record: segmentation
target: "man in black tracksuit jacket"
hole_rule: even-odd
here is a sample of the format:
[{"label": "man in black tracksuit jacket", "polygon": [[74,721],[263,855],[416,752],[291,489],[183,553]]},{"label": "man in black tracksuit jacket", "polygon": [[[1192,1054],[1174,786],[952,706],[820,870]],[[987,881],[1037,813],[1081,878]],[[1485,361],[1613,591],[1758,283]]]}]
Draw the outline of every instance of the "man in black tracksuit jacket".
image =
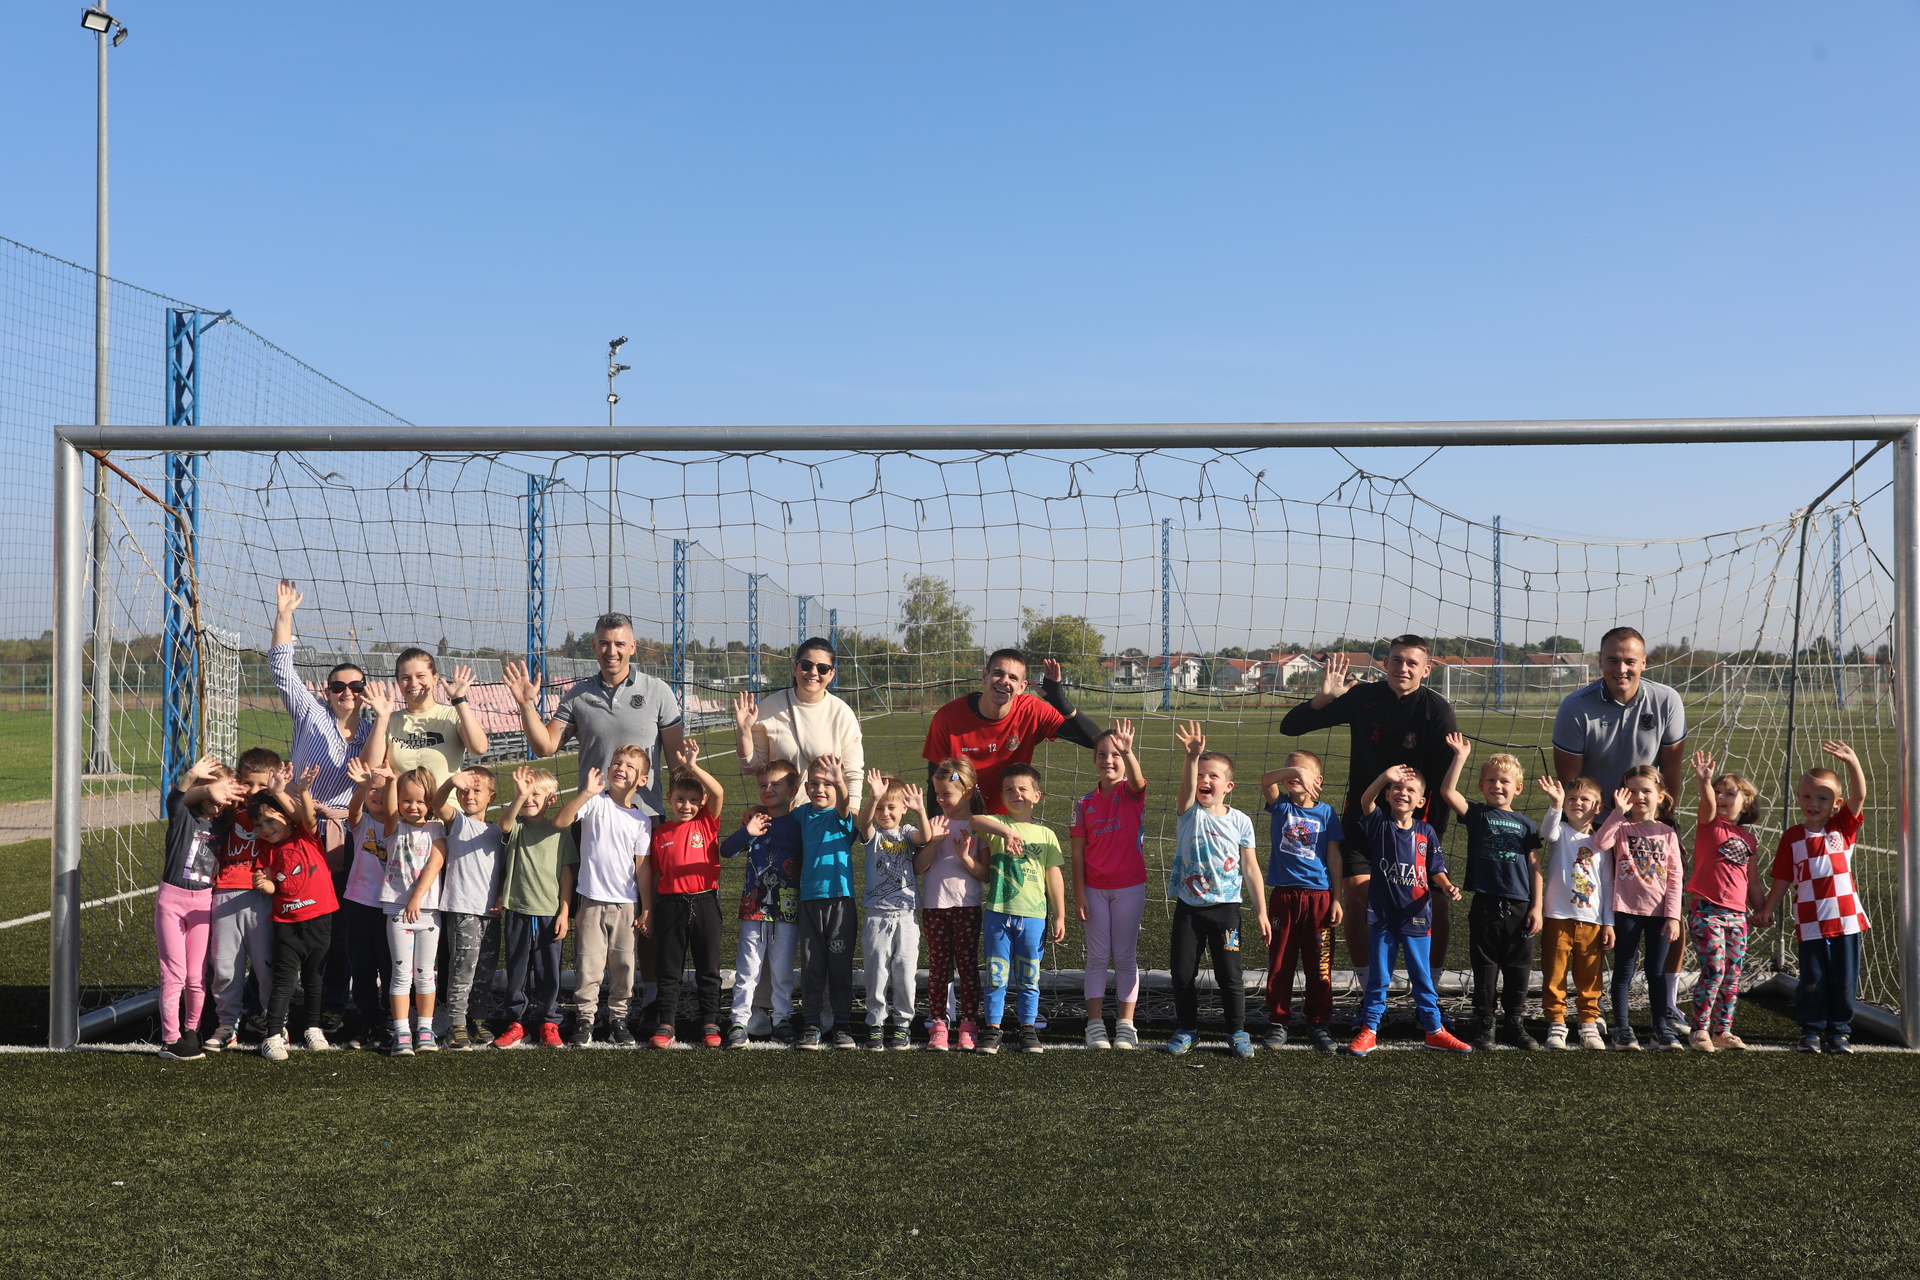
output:
[{"label": "man in black tracksuit jacket", "polygon": [[[1421,684],[1432,669],[1429,642],[1420,636],[1404,635],[1392,639],[1384,666],[1387,679],[1350,685],[1347,659],[1329,654],[1320,694],[1290,710],[1279,725],[1283,735],[1298,736],[1342,724],[1350,726],[1351,740],[1343,825],[1350,833],[1357,829],[1360,799],[1368,787],[1391,765],[1408,765],[1418,770],[1428,783],[1426,809],[1419,815],[1443,838],[1451,811],[1436,799],[1454,754],[1444,739],[1458,729],[1453,709],[1443,696]],[[1350,835],[1342,844],[1346,895],[1344,920],[1350,964],[1358,970],[1368,964],[1366,908],[1370,867],[1362,844]],[[1436,978],[1443,966],[1450,935],[1450,916],[1445,899],[1434,894],[1431,951]]]}]

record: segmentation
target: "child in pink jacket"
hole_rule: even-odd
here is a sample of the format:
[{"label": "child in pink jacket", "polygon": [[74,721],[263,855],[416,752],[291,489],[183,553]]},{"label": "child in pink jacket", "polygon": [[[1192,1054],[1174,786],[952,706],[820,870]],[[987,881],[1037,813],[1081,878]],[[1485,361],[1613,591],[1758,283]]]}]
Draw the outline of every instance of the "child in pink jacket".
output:
[{"label": "child in pink jacket", "polygon": [[1656,1049],[1669,1050],[1684,1048],[1668,1023],[1679,1018],[1657,977],[1664,973],[1668,946],[1679,943],[1683,874],[1681,846],[1677,832],[1660,818],[1671,806],[1657,767],[1646,765],[1628,769],[1614,798],[1615,807],[1596,834],[1595,844],[1612,857],[1613,889],[1610,914],[1601,922],[1614,926],[1616,941],[1612,994],[1614,1026],[1612,1044],[1615,1049],[1638,1051],[1640,1047],[1626,1014],[1638,947],[1643,936]]}]

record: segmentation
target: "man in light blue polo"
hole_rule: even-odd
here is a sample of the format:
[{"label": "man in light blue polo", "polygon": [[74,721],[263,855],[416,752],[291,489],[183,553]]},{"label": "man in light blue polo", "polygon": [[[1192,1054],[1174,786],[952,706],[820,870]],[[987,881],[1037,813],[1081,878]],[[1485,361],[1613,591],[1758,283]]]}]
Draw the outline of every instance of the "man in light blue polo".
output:
[{"label": "man in light blue polo", "polygon": [[[1558,707],[1552,738],[1555,773],[1564,786],[1583,776],[1593,778],[1602,787],[1603,809],[1610,806],[1626,770],[1643,764],[1657,765],[1665,792],[1677,802],[1680,798],[1686,733],[1685,709],[1678,690],[1641,677],[1646,665],[1646,644],[1638,630],[1622,626],[1607,631],[1600,641],[1602,678],[1566,696]],[[1684,944],[1668,948],[1665,994],[1667,1009],[1675,1007]]]}]

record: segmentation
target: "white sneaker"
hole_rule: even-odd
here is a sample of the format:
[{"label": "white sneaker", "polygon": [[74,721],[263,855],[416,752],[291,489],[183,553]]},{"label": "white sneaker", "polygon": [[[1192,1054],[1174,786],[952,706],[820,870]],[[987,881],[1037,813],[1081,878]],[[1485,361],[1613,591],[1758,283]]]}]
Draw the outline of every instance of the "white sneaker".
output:
[{"label": "white sneaker", "polygon": [[1600,1025],[1596,1022],[1581,1022],[1578,1030],[1582,1050],[1605,1050],[1606,1042],[1602,1034]]},{"label": "white sneaker", "polygon": [[1109,1050],[1114,1047],[1103,1020],[1089,1021],[1085,1034],[1086,1047],[1090,1049]]},{"label": "white sneaker", "polygon": [[333,1047],[326,1038],[323,1030],[318,1026],[310,1026],[305,1033],[305,1047],[310,1051],[330,1051]]},{"label": "white sneaker", "polygon": [[271,1061],[285,1061],[288,1056],[288,1049],[287,1040],[283,1032],[268,1037],[262,1042],[259,1052],[264,1059]]},{"label": "white sneaker", "polygon": [[747,1023],[747,1032],[750,1037],[763,1038],[771,1036],[773,1029],[770,1013],[767,1009],[754,1008]]},{"label": "white sneaker", "polygon": [[1545,1043],[1546,1048],[1556,1050],[1564,1050],[1568,1048],[1568,1030],[1565,1022],[1555,1022],[1548,1027]]},{"label": "white sneaker", "polygon": [[1120,1050],[1137,1050],[1139,1046],[1138,1034],[1134,1022],[1123,1020],[1116,1023],[1113,1039],[1113,1048]]}]

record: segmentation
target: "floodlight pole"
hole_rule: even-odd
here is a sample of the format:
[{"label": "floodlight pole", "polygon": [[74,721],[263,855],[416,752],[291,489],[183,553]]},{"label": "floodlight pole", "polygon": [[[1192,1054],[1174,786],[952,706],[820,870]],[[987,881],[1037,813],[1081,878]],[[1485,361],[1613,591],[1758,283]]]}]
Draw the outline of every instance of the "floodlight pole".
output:
[{"label": "floodlight pole", "polygon": [[1920,678],[1916,678],[1915,664],[1920,658],[1920,495],[1920,425],[1902,432],[1894,448],[1894,560],[1897,771],[1893,792],[1897,798],[1898,916],[1901,998],[1900,1021],[1903,1040],[1910,1047],[1920,1046],[1920,833],[1914,803],[1920,796],[1920,750],[1916,750],[1916,727],[1920,727]]},{"label": "floodlight pole", "polygon": [[[93,638],[92,705],[93,737],[87,772],[102,775],[116,773],[111,750],[111,598],[108,569],[111,534],[111,511],[106,460],[95,459],[93,489],[92,601]],[[96,228],[94,355],[94,425],[108,426],[110,387],[110,324],[108,186],[108,52],[111,36],[105,28],[94,31],[97,49]]]}]

